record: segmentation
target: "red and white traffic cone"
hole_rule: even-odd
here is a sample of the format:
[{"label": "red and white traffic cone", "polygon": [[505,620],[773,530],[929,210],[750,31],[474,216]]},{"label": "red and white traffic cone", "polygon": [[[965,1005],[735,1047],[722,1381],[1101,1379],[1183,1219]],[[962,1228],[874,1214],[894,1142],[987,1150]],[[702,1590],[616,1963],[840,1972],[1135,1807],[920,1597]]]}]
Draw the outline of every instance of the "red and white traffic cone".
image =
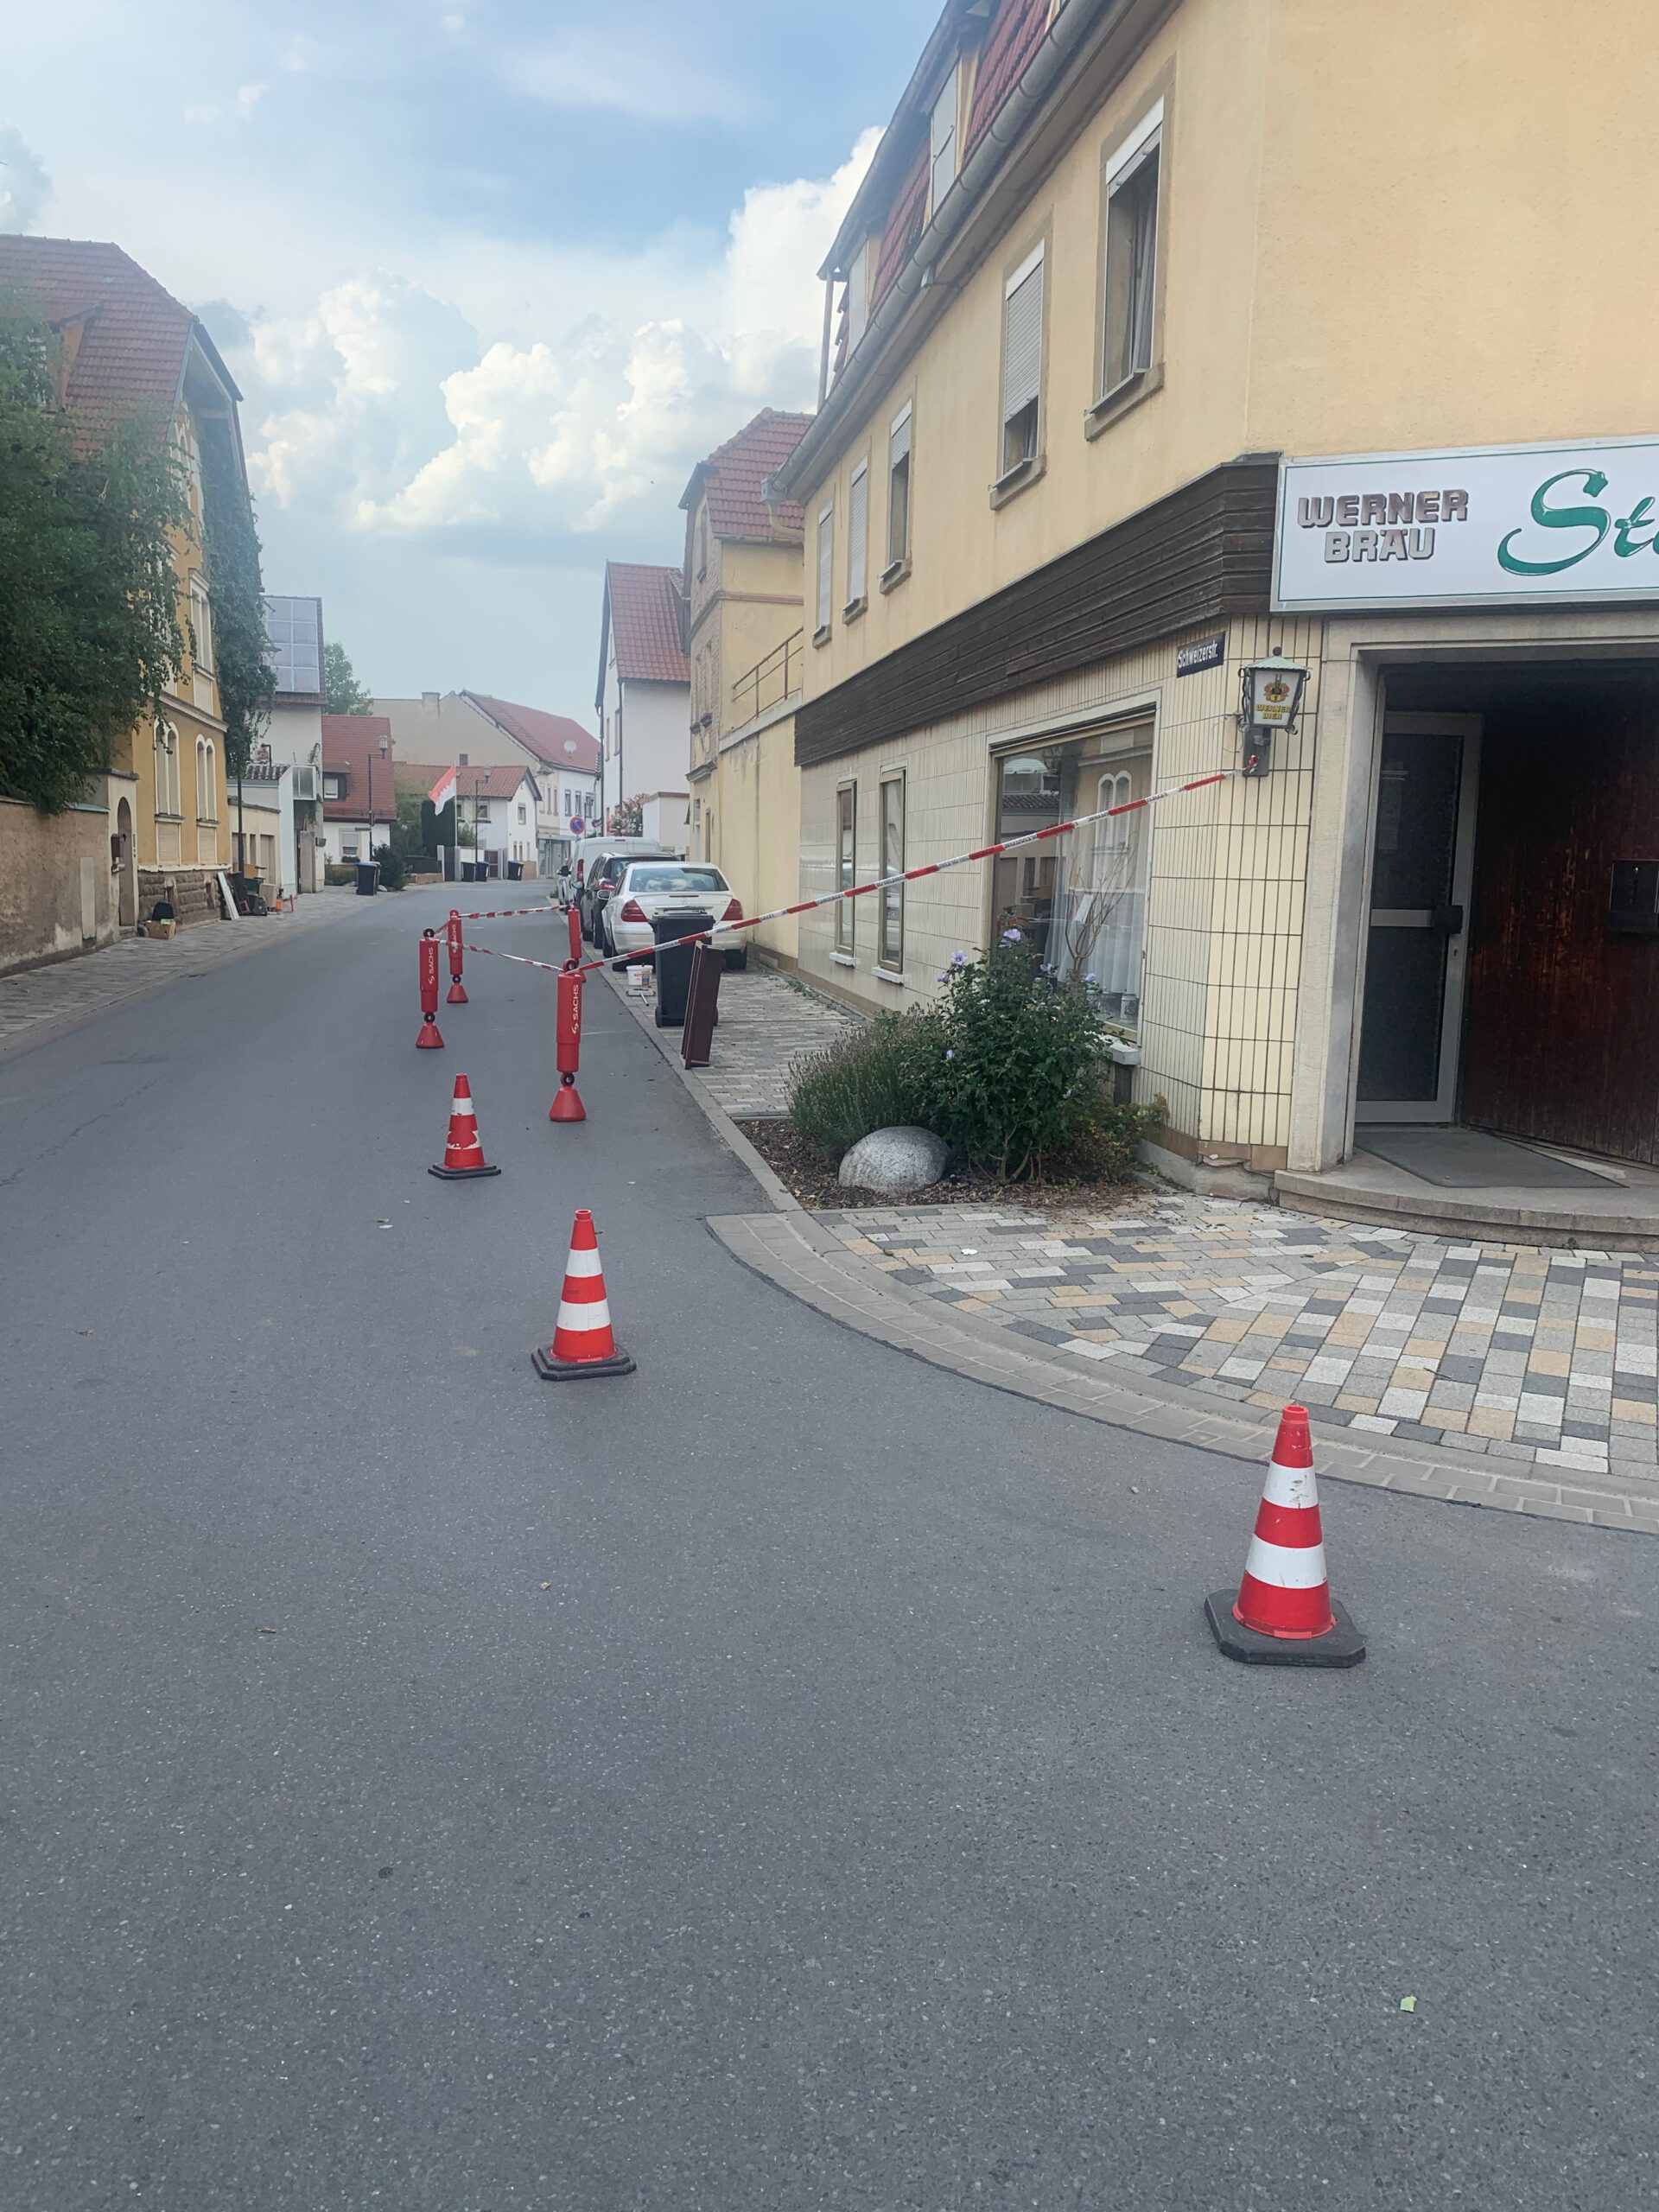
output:
[{"label": "red and white traffic cone", "polygon": [[531,1357],[537,1371],[544,1380],[623,1375],[635,1371],[635,1361],[617,1344],[613,1331],[592,1215],[585,1209],[576,1212],[553,1342],[550,1350],[537,1349]]},{"label": "red and white traffic cone", "polygon": [[1364,1639],[1330,1593],[1306,1410],[1293,1404],[1284,1408],[1238,1592],[1213,1592],[1205,1601],[1206,1615],[1222,1652],[1242,1662],[1313,1667],[1349,1667],[1365,1657]]},{"label": "red and white traffic cone", "polygon": [[495,1176],[501,1173],[499,1166],[486,1164],[479,1134],[476,1116],[467,1077],[461,1074],[456,1076],[443,1162],[428,1168],[430,1174],[442,1179],[459,1179]]}]

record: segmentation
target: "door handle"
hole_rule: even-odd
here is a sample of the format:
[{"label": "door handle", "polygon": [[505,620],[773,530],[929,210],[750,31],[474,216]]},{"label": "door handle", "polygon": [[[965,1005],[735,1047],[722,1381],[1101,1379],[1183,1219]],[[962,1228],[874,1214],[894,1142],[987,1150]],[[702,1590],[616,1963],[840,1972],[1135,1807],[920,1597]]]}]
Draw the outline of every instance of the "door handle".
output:
[{"label": "door handle", "polygon": [[1464,927],[1464,907],[1460,905],[1446,905],[1433,908],[1430,912],[1430,926],[1448,938],[1459,934]]}]

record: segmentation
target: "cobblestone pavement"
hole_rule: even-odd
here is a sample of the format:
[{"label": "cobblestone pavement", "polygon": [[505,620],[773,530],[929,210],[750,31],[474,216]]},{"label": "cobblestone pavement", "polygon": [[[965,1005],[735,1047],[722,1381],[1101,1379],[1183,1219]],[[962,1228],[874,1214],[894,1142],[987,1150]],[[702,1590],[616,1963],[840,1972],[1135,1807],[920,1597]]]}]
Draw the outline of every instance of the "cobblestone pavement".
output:
[{"label": "cobblestone pavement", "polygon": [[1090,1363],[1133,1361],[1204,1397],[1271,1409],[1297,1399],[1321,1422],[1540,1468],[1656,1476],[1656,1316],[1659,1310],[1659,1256],[1455,1242],[1395,1230],[1353,1228],[1245,1203],[1181,1195],[1136,1200],[1122,1213],[1065,1217],[1008,1209],[867,1209],[816,1217],[844,1248],[894,1281]]},{"label": "cobblestone pavement", "polygon": [[0,1057],[33,1044],[123,1002],[187,976],[200,974],[294,935],[340,918],[354,906],[354,893],[332,890],[306,896],[290,914],[191,925],[170,940],[134,937],[86,955],[0,977]]},{"label": "cobblestone pavement", "polygon": [[782,973],[753,962],[746,970],[726,973],[721,979],[718,1025],[709,1067],[697,1071],[710,1096],[727,1115],[737,1118],[782,1114],[785,1109],[790,1065],[801,1055],[826,1048],[858,1025],[858,1018],[805,991]]}]

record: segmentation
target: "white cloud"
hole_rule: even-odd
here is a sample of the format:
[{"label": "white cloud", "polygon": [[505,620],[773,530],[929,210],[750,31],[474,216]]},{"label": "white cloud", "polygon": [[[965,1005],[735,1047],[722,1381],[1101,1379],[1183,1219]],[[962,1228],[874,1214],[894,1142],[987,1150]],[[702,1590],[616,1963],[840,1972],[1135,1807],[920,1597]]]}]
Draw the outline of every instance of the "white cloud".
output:
[{"label": "white cloud", "polygon": [[600,29],[574,27],[531,49],[505,58],[506,76],[514,87],[558,108],[607,110],[639,119],[683,123],[695,119],[734,120],[742,111],[735,89],[713,75],[659,30],[636,25],[633,35],[618,35],[615,25]]},{"label": "white cloud", "polygon": [[233,116],[243,120],[251,115],[269,89],[268,82],[254,81],[241,85],[228,101],[207,103],[188,106],[182,111],[183,119],[191,124],[210,125]]},{"label": "white cloud", "polygon": [[0,232],[23,232],[31,228],[52,194],[51,181],[43,163],[15,128],[0,124]]},{"label": "white cloud", "polygon": [[341,528],[375,536],[498,550],[504,559],[587,540],[601,553],[605,535],[671,550],[678,532],[677,499],[694,462],[761,406],[810,407],[815,394],[823,296],[814,272],[865,169],[878,135],[869,131],[830,177],[753,187],[731,219],[723,252],[681,288],[677,312],[639,312],[661,297],[648,263],[634,272],[638,289],[563,333],[483,336],[458,309],[398,276],[373,272],[330,288],[305,315],[251,320],[251,340],[232,351],[232,364],[250,397],[245,416],[252,470],[264,499],[281,507],[329,508]]}]

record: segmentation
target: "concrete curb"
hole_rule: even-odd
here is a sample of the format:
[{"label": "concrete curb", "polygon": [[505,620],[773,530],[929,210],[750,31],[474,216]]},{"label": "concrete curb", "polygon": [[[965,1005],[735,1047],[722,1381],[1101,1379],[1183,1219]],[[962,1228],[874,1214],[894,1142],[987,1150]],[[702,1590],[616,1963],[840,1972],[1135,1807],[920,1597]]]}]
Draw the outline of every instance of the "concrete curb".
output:
[{"label": "concrete curb", "polygon": [[[1213,1411],[1197,1402],[1197,1391],[1142,1373],[1131,1390],[1073,1363],[1056,1349],[1012,1338],[1007,1329],[968,1315],[945,1316],[928,1294],[881,1281],[810,1215],[794,1205],[787,1214],[710,1217],[709,1228],[741,1264],[823,1314],[868,1338],[974,1380],[1111,1426],[1254,1462],[1266,1458],[1278,1415],[1242,1408]],[[1321,1429],[1317,1446],[1319,1477],[1456,1503],[1659,1535],[1659,1484],[1624,1490],[1591,1474],[1567,1485],[1517,1471],[1494,1472],[1490,1462],[1432,1446],[1401,1445],[1380,1435],[1362,1445]]]},{"label": "concrete curb", "polygon": [[778,1214],[801,1214],[803,1211],[788,1189],[702,1084],[695,1071],[685,1070],[678,1057],[679,1030],[658,1030],[642,1001],[629,998],[624,983],[607,965],[600,974],[685,1088],[718,1139],[749,1172]]}]

